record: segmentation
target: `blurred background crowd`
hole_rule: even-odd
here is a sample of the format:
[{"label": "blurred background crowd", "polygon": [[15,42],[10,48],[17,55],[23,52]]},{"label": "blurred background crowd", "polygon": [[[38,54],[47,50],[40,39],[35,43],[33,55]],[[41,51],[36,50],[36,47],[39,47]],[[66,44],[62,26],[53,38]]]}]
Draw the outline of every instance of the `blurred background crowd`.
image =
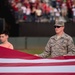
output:
[{"label": "blurred background crowd", "polygon": [[66,22],[70,20],[74,22],[75,22],[75,0],[9,0],[9,3],[12,8],[11,9],[12,13],[14,16],[17,23],[20,22],[58,22],[59,19],[64,20]]}]

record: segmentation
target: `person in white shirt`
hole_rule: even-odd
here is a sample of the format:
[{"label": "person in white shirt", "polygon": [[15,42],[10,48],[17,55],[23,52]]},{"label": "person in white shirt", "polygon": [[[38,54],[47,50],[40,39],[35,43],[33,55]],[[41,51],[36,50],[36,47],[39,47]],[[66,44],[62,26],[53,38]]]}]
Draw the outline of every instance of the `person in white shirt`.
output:
[{"label": "person in white shirt", "polygon": [[21,8],[22,12],[22,21],[24,18],[25,15],[26,17],[26,10],[27,8],[22,4]]},{"label": "person in white shirt", "polygon": [[27,16],[26,21],[29,22],[31,21],[31,10],[30,6],[27,6],[26,11],[26,18]]},{"label": "person in white shirt", "polygon": [[56,24],[59,20],[59,18],[61,15],[60,16],[61,11],[59,7],[58,6],[54,9],[55,15],[55,22]]}]

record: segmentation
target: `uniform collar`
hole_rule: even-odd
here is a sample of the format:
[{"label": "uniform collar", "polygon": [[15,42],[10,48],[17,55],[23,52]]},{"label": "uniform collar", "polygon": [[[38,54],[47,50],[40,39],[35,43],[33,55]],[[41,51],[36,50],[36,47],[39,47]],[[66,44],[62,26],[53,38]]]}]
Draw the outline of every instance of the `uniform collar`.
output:
[{"label": "uniform collar", "polygon": [[[65,37],[65,33],[64,32],[60,38],[64,38]],[[54,39],[57,40],[57,35],[56,36],[55,34]]]}]

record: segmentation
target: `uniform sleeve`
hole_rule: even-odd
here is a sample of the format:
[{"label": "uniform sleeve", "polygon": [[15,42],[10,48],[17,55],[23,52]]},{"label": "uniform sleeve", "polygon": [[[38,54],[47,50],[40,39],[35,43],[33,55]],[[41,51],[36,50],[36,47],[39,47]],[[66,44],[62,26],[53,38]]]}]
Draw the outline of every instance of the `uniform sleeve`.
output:
[{"label": "uniform sleeve", "polygon": [[39,54],[40,57],[45,58],[49,56],[51,52],[50,45],[50,39],[47,44],[43,53]]},{"label": "uniform sleeve", "polygon": [[66,55],[75,55],[75,46],[72,38],[71,37],[68,41],[68,54]]}]

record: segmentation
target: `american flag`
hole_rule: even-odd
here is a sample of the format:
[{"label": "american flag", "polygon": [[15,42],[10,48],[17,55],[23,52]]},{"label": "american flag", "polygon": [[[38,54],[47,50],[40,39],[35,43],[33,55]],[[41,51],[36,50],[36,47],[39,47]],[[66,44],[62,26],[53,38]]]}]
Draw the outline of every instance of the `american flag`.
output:
[{"label": "american flag", "polygon": [[13,50],[1,47],[0,48],[0,75],[75,75],[75,56],[63,56],[54,58],[50,58],[44,59],[30,54],[18,51],[19,50]]}]

